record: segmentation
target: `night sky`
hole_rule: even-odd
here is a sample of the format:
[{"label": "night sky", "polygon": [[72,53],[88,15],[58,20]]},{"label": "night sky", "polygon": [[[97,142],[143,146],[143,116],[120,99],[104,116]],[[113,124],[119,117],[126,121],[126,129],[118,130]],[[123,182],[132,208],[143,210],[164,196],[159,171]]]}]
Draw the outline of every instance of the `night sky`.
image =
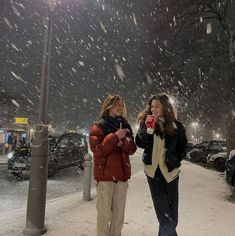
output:
[{"label": "night sky", "polygon": [[[223,107],[216,99],[215,95],[208,95],[208,90],[214,90],[213,84],[218,82],[220,87],[224,87],[223,80],[219,79],[211,82],[210,87],[205,90],[197,75],[199,68],[192,63],[190,56],[188,62],[194,69],[194,73],[186,66],[180,77],[170,72],[164,74],[164,56],[160,53],[168,47],[172,49],[174,40],[168,42],[167,46],[164,39],[169,38],[167,27],[162,19],[167,10],[157,12],[157,4],[161,1],[125,0],[60,0],[53,17],[53,29],[50,84],[49,89],[49,118],[51,123],[62,126],[66,120],[69,126],[74,127],[78,126],[88,128],[97,118],[101,103],[108,93],[119,93],[125,98],[129,115],[130,121],[134,122],[138,113],[142,110],[151,93],[166,92],[175,99],[181,121],[188,126],[192,120],[197,120],[206,127],[213,129],[223,128],[225,116]],[[30,116],[33,122],[36,118],[38,110],[44,27],[46,12],[46,6],[44,1],[32,0],[1,0],[0,5],[0,94],[2,98],[7,95],[19,103],[16,114]],[[211,103],[211,109],[202,106],[206,103]],[[208,45],[206,41],[204,46],[208,49]],[[211,78],[207,77],[207,85]],[[185,32],[185,38],[189,37]],[[151,73],[153,69],[157,73]]]}]

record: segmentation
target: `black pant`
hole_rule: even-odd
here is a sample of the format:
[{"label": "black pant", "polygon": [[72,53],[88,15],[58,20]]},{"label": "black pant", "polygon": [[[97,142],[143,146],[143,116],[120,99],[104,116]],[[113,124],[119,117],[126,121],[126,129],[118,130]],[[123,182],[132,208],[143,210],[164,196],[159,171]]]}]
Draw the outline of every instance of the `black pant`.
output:
[{"label": "black pant", "polygon": [[154,205],[155,210],[159,223],[159,231],[158,236],[177,236],[176,227],[178,223],[178,187],[179,177],[176,178],[176,179],[169,183],[167,183],[161,172],[159,168],[157,170],[154,178],[147,177]]}]

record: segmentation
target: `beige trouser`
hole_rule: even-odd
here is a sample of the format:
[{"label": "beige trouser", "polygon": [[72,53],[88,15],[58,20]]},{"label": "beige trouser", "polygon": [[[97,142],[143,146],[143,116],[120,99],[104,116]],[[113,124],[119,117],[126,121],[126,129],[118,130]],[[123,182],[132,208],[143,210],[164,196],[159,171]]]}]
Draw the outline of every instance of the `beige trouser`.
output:
[{"label": "beige trouser", "polygon": [[97,206],[96,204],[97,210],[97,236],[120,236],[124,221],[124,216],[126,197],[128,185],[128,182],[120,182],[114,183],[116,182],[107,181],[109,182],[99,182],[97,188]]}]

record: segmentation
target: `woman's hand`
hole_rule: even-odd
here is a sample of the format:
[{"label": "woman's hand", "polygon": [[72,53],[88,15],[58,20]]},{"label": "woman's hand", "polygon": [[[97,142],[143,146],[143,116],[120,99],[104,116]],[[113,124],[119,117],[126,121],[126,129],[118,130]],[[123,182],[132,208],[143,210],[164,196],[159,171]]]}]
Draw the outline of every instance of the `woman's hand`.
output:
[{"label": "woman's hand", "polygon": [[152,115],[148,115],[146,118],[145,123],[146,127],[149,128],[154,128],[157,121],[157,120],[156,116]]},{"label": "woman's hand", "polygon": [[115,133],[119,139],[122,139],[126,137],[127,130],[125,129],[119,129],[119,130],[115,132]]},{"label": "woman's hand", "polygon": [[156,116],[152,115],[148,115],[146,118],[145,123],[146,124],[150,122],[153,122],[153,119],[155,123],[156,121]]}]

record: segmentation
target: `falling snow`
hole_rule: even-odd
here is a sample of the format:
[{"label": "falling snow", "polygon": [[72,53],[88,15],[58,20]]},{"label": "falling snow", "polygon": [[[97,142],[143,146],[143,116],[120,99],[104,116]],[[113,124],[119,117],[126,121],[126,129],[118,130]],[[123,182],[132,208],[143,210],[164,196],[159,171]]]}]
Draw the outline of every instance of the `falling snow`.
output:
[{"label": "falling snow", "polygon": [[[230,29],[229,19],[224,19],[220,12],[229,11],[223,1],[216,3],[212,10],[215,11],[215,17],[211,18],[209,6],[203,2],[199,6],[192,1],[187,4],[183,1],[176,5],[169,1],[144,1],[140,0],[114,1],[95,0],[97,1],[62,1],[56,6],[52,21],[52,41],[49,83],[48,108],[51,122],[57,124],[59,128],[64,125],[65,114],[72,128],[79,126],[87,128],[94,120],[106,95],[110,93],[121,93],[125,98],[130,119],[134,124],[137,115],[146,104],[150,95],[156,93],[165,92],[174,98],[177,111],[181,120],[189,126],[192,120],[196,117],[201,123],[206,124],[207,130],[202,128],[201,133],[210,139],[212,130],[219,126],[225,135],[225,122],[227,110],[232,110],[234,117],[234,101],[232,97],[234,87],[228,90],[227,82],[230,78],[228,33],[223,29]],[[44,30],[46,24],[45,5],[40,1],[15,1],[11,0],[1,5],[0,25],[2,30],[1,45],[1,57],[5,59],[1,61],[0,94],[0,103],[9,104],[10,109],[4,112],[13,116],[20,112],[37,120],[40,91],[40,81],[41,77]],[[6,117],[0,118],[0,122],[10,122]],[[228,103],[226,99],[230,92],[231,98]],[[222,17],[218,22],[217,15]],[[11,101],[17,101],[17,105]]]},{"label": "falling snow", "polygon": [[208,22],[206,30],[207,34],[211,34],[212,32],[212,25],[213,24],[209,23]]},{"label": "falling snow", "polygon": [[19,108],[20,107],[19,103],[18,103],[13,99],[11,99],[11,101],[15,106]]},{"label": "falling snow", "polygon": [[20,81],[24,83],[28,83],[27,82],[23,80],[20,76],[16,75],[12,70],[11,73],[14,77],[15,78]]},{"label": "falling snow", "polygon": [[84,62],[80,61],[79,60],[79,65],[83,67],[85,66]]},{"label": "falling snow", "polygon": [[123,80],[125,76],[125,75],[121,66],[117,64],[118,65],[115,65],[116,70],[119,77],[123,82]]}]

